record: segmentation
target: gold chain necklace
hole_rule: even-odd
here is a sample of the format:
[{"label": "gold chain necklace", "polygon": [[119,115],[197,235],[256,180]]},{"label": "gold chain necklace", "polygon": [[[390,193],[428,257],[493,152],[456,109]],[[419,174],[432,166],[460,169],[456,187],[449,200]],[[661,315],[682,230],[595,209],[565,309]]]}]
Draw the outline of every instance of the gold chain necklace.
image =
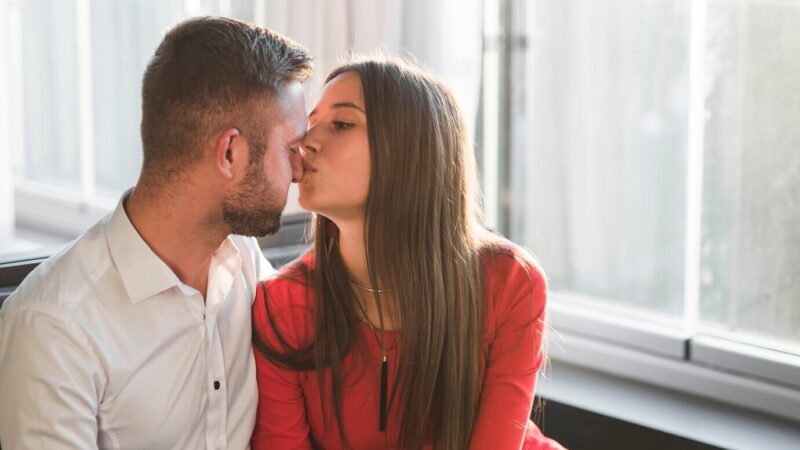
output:
[{"label": "gold chain necklace", "polygon": [[388,289],[379,289],[381,288],[376,289],[365,286],[362,285],[358,283],[351,279],[350,283],[358,288],[371,293],[375,293],[382,294],[386,292],[390,292],[392,290]]}]

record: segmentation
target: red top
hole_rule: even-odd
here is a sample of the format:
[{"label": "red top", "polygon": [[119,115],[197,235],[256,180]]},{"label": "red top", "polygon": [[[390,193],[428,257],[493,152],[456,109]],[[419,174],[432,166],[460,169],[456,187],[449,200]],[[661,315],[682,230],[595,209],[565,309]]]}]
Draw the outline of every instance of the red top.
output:
[{"label": "red top", "polygon": [[[484,378],[477,417],[470,445],[470,449],[563,449],[557,442],[545,437],[529,419],[533,400],[537,373],[543,362],[542,341],[547,284],[542,270],[521,251],[509,245],[484,258],[487,303],[483,347],[485,359],[482,374]],[[259,400],[255,429],[252,439],[252,449],[342,449],[335,417],[324,415],[315,371],[299,372],[286,369],[270,362],[256,349],[256,360]],[[396,402],[389,413],[386,433],[379,432],[380,346],[368,324],[360,322],[358,333],[367,353],[365,361],[375,361],[374,367],[345,372],[342,388],[342,415],[345,433],[351,447],[358,449],[396,448],[401,415]],[[311,342],[314,326],[310,303],[313,299],[313,289],[307,285],[302,265],[313,266],[315,258],[310,254],[266,282],[266,296],[280,333],[294,347]],[[258,289],[253,310],[254,330],[275,349],[281,348],[267,318],[264,289]],[[397,365],[400,332],[386,332],[385,337],[390,370],[388,381],[391,390]],[[343,367],[352,367],[354,361],[352,349],[344,358]],[[332,397],[327,389],[326,405],[333,405]]]}]

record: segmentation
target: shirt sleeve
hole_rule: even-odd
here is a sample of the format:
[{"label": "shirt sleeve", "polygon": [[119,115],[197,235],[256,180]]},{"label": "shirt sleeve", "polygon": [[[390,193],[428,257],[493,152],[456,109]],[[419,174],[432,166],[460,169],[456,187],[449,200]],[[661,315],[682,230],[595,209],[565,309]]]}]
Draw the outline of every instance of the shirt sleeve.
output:
[{"label": "shirt sleeve", "polygon": [[534,395],[537,373],[543,362],[542,338],[547,290],[545,278],[539,269],[532,264],[524,265],[511,256],[501,256],[490,266],[493,273],[488,276],[488,296],[492,299],[488,307],[493,309],[492,316],[494,320],[494,334],[489,339],[488,352],[478,413],[470,445],[470,449],[519,449],[523,447]]},{"label": "shirt sleeve", "polygon": [[[253,450],[282,449],[312,449],[309,435],[310,429],[306,413],[304,393],[300,381],[300,372],[284,368],[270,361],[256,347],[255,356],[259,398],[255,427],[251,442]],[[265,307],[265,294],[268,290],[260,286],[257,292],[253,313],[255,331],[265,343],[276,349],[281,348],[275,332],[268,319]],[[291,310],[277,311],[274,307],[272,311],[283,338],[293,345],[297,345],[292,329]]]},{"label": "shirt sleeve", "polygon": [[0,316],[0,396],[2,403],[0,410],[0,442],[4,449],[97,449],[98,424],[96,419],[105,377],[89,342],[80,330],[47,313],[30,310],[24,310]]}]

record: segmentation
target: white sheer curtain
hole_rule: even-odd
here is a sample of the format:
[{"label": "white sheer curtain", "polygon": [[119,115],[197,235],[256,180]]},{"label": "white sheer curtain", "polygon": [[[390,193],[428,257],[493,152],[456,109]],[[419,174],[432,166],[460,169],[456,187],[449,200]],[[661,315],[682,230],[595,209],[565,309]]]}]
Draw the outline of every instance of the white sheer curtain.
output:
[{"label": "white sheer curtain", "polygon": [[307,46],[317,58],[317,76],[309,82],[309,104],[313,104],[326,71],[351,51],[368,52],[379,47],[388,53],[408,56],[433,70],[453,86],[465,110],[470,126],[474,126],[479,86],[481,41],[480,0],[445,0],[428,2],[420,0],[128,0],[0,0],[0,60],[5,61],[0,70],[0,114],[3,136],[8,136],[10,145],[0,147],[0,253],[8,252],[12,241],[1,237],[10,224],[70,239],[98,218],[124,189],[134,183],[141,164],[141,146],[139,134],[141,76],[163,33],[180,20],[196,15],[225,15],[268,26]]},{"label": "white sheer curtain", "polygon": [[511,236],[533,249],[541,258],[552,279],[554,289],[605,299],[631,309],[641,309],[674,317],[682,313],[685,215],[685,169],[688,116],[688,4],[681,0],[654,2],[638,0],[615,0],[607,2],[589,2],[578,0],[541,0],[525,3],[529,8],[527,31],[532,43],[522,56],[527,62],[519,97],[513,97],[522,113],[514,117],[511,174]]},{"label": "white sheer curtain", "polygon": [[[350,52],[367,53],[377,51],[407,58],[429,69],[447,82],[455,92],[471,130],[475,130],[480,86],[482,37],[481,30],[481,0],[446,0],[436,1],[414,0],[330,0],[326,1],[302,0],[255,0],[253,4],[253,21],[292,38],[309,49],[316,59],[316,74],[307,84],[309,110],[316,100],[325,76],[331,68],[344,61]],[[296,213],[299,209],[295,201],[296,194],[293,189],[287,211]]]},{"label": "white sheer curtain", "polygon": [[538,253],[551,278],[554,291],[574,293],[595,304],[611,304],[627,311],[642,310],[682,321],[689,331],[712,334],[796,353],[800,342],[800,149],[800,77],[800,2],[648,0],[537,0],[528,2],[526,29],[532,44],[518,56],[526,61],[512,104],[521,113],[514,116],[510,193],[511,236]]},{"label": "white sheer curtain", "polygon": [[705,107],[708,115],[705,122],[701,269],[700,284],[700,323],[705,330],[800,354],[800,127],[800,58],[800,2],[732,2],[716,0],[708,2],[705,49],[707,69]]},{"label": "white sheer curtain", "polygon": [[476,116],[480,79],[481,41],[481,0],[443,0],[437,1],[415,0],[330,0],[326,1],[304,0],[253,0],[254,21],[284,34],[305,46],[316,56],[317,86],[311,90],[311,101],[318,91],[319,83],[329,69],[345,59],[349,52],[369,52],[376,50],[409,58],[430,69],[450,84],[455,91],[472,127]]},{"label": "white sheer curtain", "polygon": [[[13,190],[11,165],[9,160],[10,154],[8,146],[2,145],[0,149],[0,242],[8,241],[13,231]],[[8,136],[9,132],[8,123],[11,115],[10,104],[10,95],[9,68],[7,64],[0,69],[0,136]],[[1,4],[0,9],[0,31],[0,55],[5,55],[9,46],[8,15],[5,4]]]},{"label": "white sheer curtain", "polygon": [[0,1],[0,60],[5,61],[0,67],[0,134],[4,139],[4,144],[0,146],[0,252],[17,250],[10,245],[14,232],[14,220],[13,159],[15,155],[13,151],[16,141],[16,137],[13,133],[17,128],[14,123],[18,122],[14,106],[17,102],[18,98],[13,88],[13,80],[18,77],[17,67],[9,63],[13,60],[11,56],[17,29],[15,25],[16,21],[8,4]]}]

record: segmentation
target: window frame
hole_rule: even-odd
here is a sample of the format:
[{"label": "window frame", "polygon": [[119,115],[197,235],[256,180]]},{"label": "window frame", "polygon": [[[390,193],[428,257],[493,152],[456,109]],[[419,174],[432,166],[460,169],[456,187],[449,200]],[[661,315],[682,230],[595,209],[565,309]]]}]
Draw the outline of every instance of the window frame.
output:
[{"label": "window frame", "polygon": [[[722,448],[747,448],[794,449],[800,437],[800,429],[795,422],[753,410],[749,407],[738,407],[701,396],[665,387],[655,386],[647,380],[643,382],[578,365],[552,358],[539,378],[537,392],[542,398],[630,423]],[[575,353],[575,347],[582,345],[571,338],[564,352]],[[607,363],[616,361],[604,354]],[[547,433],[546,416],[543,430]],[[596,349],[587,350],[594,353]]]},{"label": "window frame", "polygon": [[[703,179],[703,161],[705,106],[703,100],[705,69],[705,36],[707,0],[691,1],[690,17],[688,154],[687,159],[687,189],[683,315],[679,323],[623,312],[600,299],[568,292],[551,291],[548,304],[549,338],[549,357],[556,363],[605,374],[630,385],[643,383],[653,388],[670,390],[707,403],[718,402],[758,413],[768,420],[785,420],[800,424],[800,353],[792,354],[713,336],[699,328],[701,218]],[[534,20],[534,14],[524,0],[484,0],[484,6],[500,24],[498,30],[495,22],[484,24],[484,52],[500,52],[484,61],[504,61],[506,68],[519,63],[520,55],[526,60],[521,64],[533,64],[527,54],[528,40],[533,38],[519,23],[519,17]],[[504,217],[503,200],[511,193],[509,180],[497,179],[498,171],[481,170],[486,212],[490,226],[500,225],[500,231],[513,240],[499,218]],[[510,142],[501,136],[502,132],[481,135],[478,161],[481,169],[501,167],[505,164],[512,164]],[[508,118],[512,112],[508,96],[497,95],[502,89],[483,86],[483,122],[495,120],[486,111],[500,111]],[[493,80],[506,81],[499,74],[500,69],[484,68],[484,72],[495,70]],[[581,400],[567,395],[559,401],[575,404]],[[613,405],[599,406],[600,412],[613,413]],[[523,84],[532,76],[527,71]]]},{"label": "window frame", "polygon": [[15,220],[18,226],[48,233],[70,240],[74,239],[114,208],[119,199],[109,194],[89,193],[82,189],[19,178],[14,182],[15,210]]},{"label": "window frame", "polygon": [[[793,355],[699,334],[682,338],[667,328],[655,326],[653,330],[644,329],[646,325],[595,310],[587,310],[585,306],[569,302],[557,293],[552,293],[549,300],[548,312],[551,329],[548,346],[549,357],[555,361],[604,373],[628,380],[668,389],[756,411],[800,423],[800,384],[796,384],[800,373],[800,356]],[[676,355],[676,347],[685,348],[681,355]]]}]

